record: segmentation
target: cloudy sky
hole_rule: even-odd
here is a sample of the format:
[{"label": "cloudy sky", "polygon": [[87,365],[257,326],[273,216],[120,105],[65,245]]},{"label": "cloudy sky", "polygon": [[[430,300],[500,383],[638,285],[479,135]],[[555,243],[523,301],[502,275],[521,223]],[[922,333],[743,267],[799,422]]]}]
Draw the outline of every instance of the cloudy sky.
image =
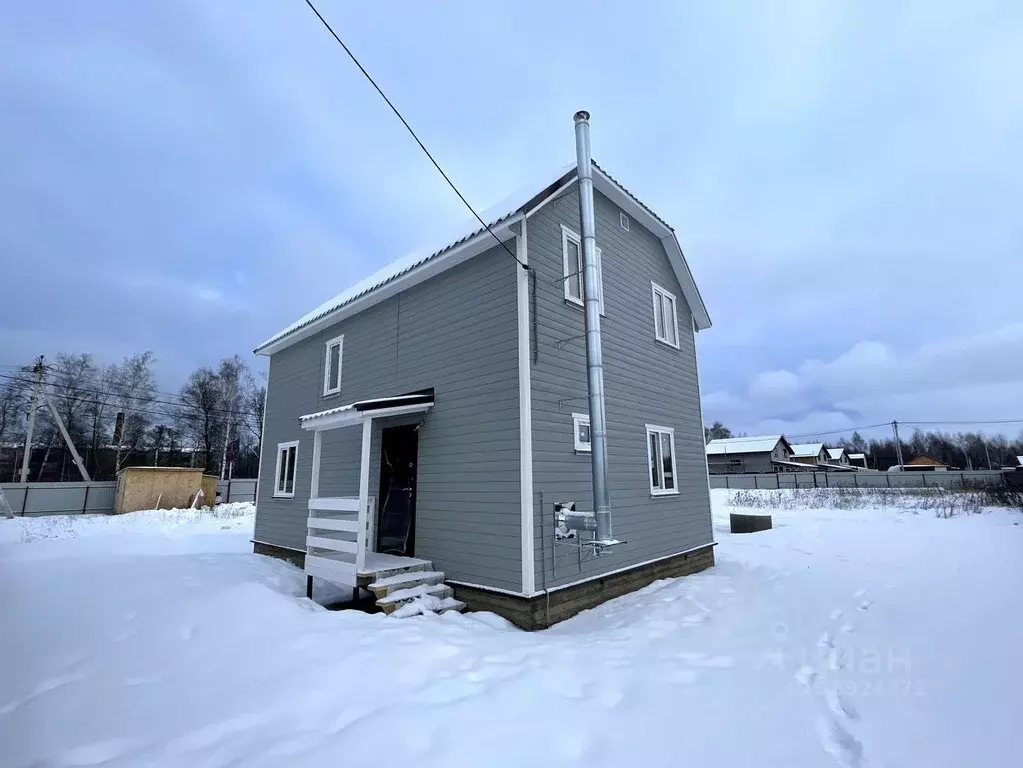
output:
[{"label": "cloudy sky", "polygon": [[[826,432],[889,421],[1023,420],[1023,47],[1023,6],[1014,2],[556,3],[403,2],[365,3],[318,0],[321,9],[401,109],[470,200],[482,207],[573,157],[572,112],[591,110],[595,158],[676,227],[715,324],[698,338],[706,415],[744,431]],[[314,306],[385,263],[451,229],[467,213],[301,0],[139,2],[43,0],[6,7],[0,34],[0,255],[0,365],[19,363],[39,353],[90,351],[109,362],[138,349],[157,353],[162,387],[176,388],[190,368],[251,347]]]}]

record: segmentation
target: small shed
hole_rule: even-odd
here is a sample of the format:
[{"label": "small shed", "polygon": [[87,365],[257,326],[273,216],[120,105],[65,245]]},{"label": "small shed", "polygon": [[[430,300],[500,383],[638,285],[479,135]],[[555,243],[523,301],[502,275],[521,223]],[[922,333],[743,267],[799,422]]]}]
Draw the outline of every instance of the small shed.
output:
[{"label": "small shed", "polygon": [[129,467],[121,470],[118,475],[114,507],[115,514],[141,510],[161,508],[186,508],[190,506],[200,488],[204,491],[200,505],[212,505],[215,501],[217,477],[203,473],[202,468],[154,467]]}]

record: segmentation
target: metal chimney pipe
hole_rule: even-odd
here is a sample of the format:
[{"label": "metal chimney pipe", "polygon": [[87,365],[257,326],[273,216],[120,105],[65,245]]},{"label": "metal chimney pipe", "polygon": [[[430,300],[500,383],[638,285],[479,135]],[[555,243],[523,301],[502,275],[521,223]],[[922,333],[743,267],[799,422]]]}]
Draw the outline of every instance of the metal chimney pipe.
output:
[{"label": "metal chimney pipe", "polygon": [[594,200],[588,112],[580,111],[574,114],[582,244],[588,403],[590,426],[591,463],[594,509],[596,524],[595,538],[597,542],[609,543],[613,541],[607,472],[605,403],[600,322],[599,281],[596,254]]}]

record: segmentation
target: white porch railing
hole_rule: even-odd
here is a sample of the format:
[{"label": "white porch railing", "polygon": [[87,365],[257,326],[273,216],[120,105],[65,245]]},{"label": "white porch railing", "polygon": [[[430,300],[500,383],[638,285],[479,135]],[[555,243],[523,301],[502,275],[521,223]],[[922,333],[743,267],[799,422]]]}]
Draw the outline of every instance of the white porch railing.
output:
[{"label": "white porch railing", "polygon": [[[342,585],[355,586],[358,573],[365,567],[367,548],[372,539],[374,515],[368,513],[375,505],[375,497],[369,497],[366,506],[360,508],[359,498],[311,498],[308,503],[308,510],[305,570],[308,576],[316,576]],[[355,534],[355,540],[345,538],[343,534]]]}]

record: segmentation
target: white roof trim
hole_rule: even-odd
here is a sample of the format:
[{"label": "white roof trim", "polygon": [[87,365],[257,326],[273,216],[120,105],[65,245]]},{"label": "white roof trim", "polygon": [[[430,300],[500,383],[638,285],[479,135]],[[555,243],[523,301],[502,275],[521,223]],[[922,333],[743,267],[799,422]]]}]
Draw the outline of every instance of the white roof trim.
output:
[{"label": "white roof trim", "polygon": [[[349,317],[497,245],[492,234],[474,220],[469,231],[437,250],[416,252],[392,263],[306,314],[259,345],[254,352],[268,356],[312,335],[326,327]],[[710,327],[711,321],[673,229],[594,162],[594,186],[634,220],[645,226],[660,238],[693,316],[696,331]],[[512,227],[524,207],[555,184],[562,185],[546,197],[547,201],[575,180],[575,163],[566,166],[480,215],[503,243],[515,236]],[[540,203],[528,211],[527,216],[542,208]]]}]

